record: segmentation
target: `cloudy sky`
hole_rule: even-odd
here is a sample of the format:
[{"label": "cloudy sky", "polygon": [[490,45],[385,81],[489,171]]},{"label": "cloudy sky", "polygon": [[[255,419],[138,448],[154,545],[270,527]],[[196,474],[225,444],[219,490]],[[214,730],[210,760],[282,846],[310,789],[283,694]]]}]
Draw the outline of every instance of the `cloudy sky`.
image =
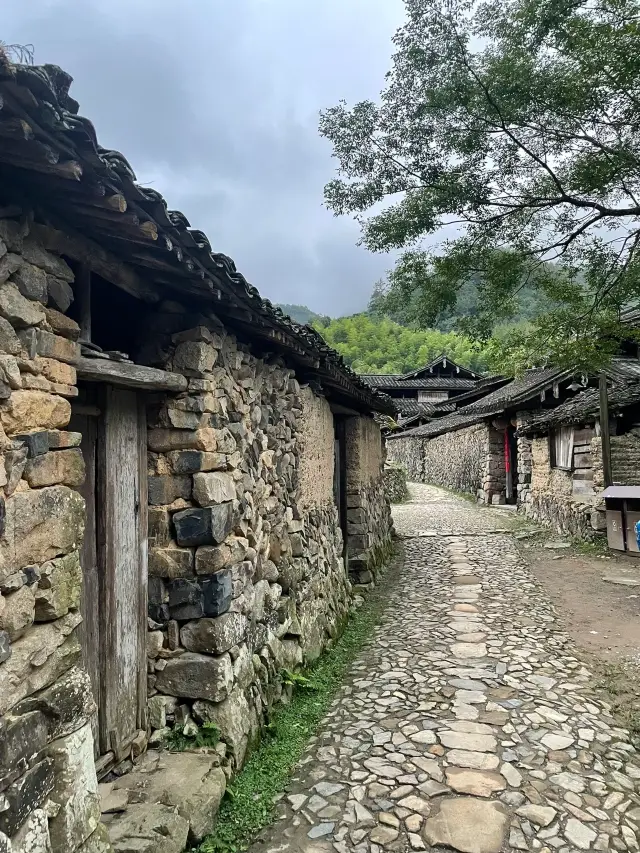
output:
[{"label": "cloudy sky", "polygon": [[94,121],[102,145],[123,151],[141,182],[164,193],[170,208],[182,209],[194,226],[206,231],[214,248],[231,256],[248,279],[273,301],[305,304],[319,312],[336,316],[364,308],[374,283],[392,263],[388,257],[370,254],[357,246],[359,227],[347,218],[337,219],[322,206],[322,187],[335,173],[330,144],[317,135],[318,112],[344,98],[349,102],[378,96],[391,61],[391,37],[404,18],[401,0],[107,0],[1,0],[2,41],[34,44],[36,63],[52,62],[61,66],[75,78],[71,93],[80,103],[80,112]]}]

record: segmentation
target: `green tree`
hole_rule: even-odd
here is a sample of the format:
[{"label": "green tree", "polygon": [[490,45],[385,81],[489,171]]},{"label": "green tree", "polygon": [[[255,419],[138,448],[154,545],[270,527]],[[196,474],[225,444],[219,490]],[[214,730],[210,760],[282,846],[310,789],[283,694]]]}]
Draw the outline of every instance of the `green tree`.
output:
[{"label": "green tree", "polygon": [[349,366],[358,373],[379,373],[383,374],[404,373],[417,369],[442,354],[446,355],[461,365],[479,371],[487,367],[487,356],[472,340],[454,332],[445,333],[437,330],[420,330],[406,328],[386,318],[376,318],[366,314],[359,314],[354,316],[318,322],[314,325],[329,344],[341,354]]},{"label": "green tree", "polygon": [[[389,311],[411,308],[411,319],[426,327],[455,314],[471,283],[477,297],[466,309],[466,331],[487,338],[496,323],[518,317],[521,292],[542,297],[531,323],[516,329],[500,346],[520,366],[556,362],[592,367],[608,359],[625,333],[618,320],[621,307],[640,298],[640,0],[406,0],[407,22],[394,36],[396,52],[379,105],[366,100],[350,108],[343,102],[323,113],[319,131],[332,142],[339,165],[338,176],[325,187],[326,204],[337,214],[353,214],[362,221],[364,244],[373,251],[402,250],[384,298]],[[436,249],[425,248],[425,236],[445,235]]]}]

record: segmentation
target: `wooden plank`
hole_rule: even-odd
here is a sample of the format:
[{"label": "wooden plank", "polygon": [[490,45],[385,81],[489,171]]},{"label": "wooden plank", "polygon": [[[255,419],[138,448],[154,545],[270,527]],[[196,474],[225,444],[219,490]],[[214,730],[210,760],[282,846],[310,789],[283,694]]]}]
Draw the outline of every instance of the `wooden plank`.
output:
[{"label": "wooden plank", "polygon": [[140,545],[138,526],[138,510],[140,499],[139,450],[140,446],[138,400],[135,392],[107,386],[105,390],[105,414],[99,451],[101,480],[102,547],[100,628],[102,649],[100,743],[102,753],[113,751],[117,761],[123,759],[138,728],[139,708],[139,673],[146,663],[140,660],[141,641],[140,632],[146,632],[146,623],[141,624]]},{"label": "wooden plank", "polygon": [[91,309],[91,300],[92,296],[91,289],[91,271],[86,264],[80,264],[78,272],[75,281],[75,294],[79,308],[79,312],[80,338],[86,342],[91,342],[92,338]]},{"label": "wooden plank", "polygon": [[611,460],[611,451],[609,421],[607,377],[603,372],[599,378],[600,427],[601,431],[602,454],[603,468],[603,478],[605,488],[613,484]]},{"label": "wooden plank", "polygon": [[147,672],[146,668],[147,650],[148,588],[148,496],[147,425],[145,399],[139,395],[138,400],[138,458],[139,476],[138,513],[137,519],[139,547],[139,610],[138,617],[141,628],[138,637],[138,658],[139,662],[138,677],[138,729],[147,730]]},{"label": "wooden plank", "polygon": [[0,150],[0,161],[14,167],[31,171],[35,171],[69,180],[78,181],[82,178],[82,167],[80,163],[71,160],[57,163],[53,163],[13,156],[10,152],[4,152]]},{"label": "wooden plank", "polygon": [[[81,645],[83,664],[90,677],[94,698],[99,702],[100,684],[99,587],[96,539],[96,451],[97,429],[96,419],[83,414],[78,414],[74,405],[69,426],[70,430],[82,433],[81,448],[85,464],[86,475],[84,483],[78,490],[85,500],[85,530],[80,556],[82,571],[82,586],[80,610],[83,620],[77,631]],[[94,755],[99,756],[98,714],[92,718],[92,727],[94,739]]]},{"label": "wooden plank", "polygon": [[32,233],[48,250],[61,255],[65,255],[81,263],[85,263],[92,271],[139,299],[152,303],[159,301],[160,296],[152,285],[140,278],[136,272],[98,244],[91,240],[68,230],[61,231],[51,227],[38,224],[33,224]]},{"label": "wooden plank", "polygon": [[80,357],[75,364],[78,375],[85,380],[108,383],[127,388],[155,391],[183,392],[187,390],[188,381],[183,375],[130,363]]}]

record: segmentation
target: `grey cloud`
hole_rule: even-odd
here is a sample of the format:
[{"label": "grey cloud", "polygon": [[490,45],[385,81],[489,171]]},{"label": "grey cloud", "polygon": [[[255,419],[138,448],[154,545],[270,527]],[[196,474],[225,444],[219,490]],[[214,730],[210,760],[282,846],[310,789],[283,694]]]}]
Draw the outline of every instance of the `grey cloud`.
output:
[{"label": "grey cloud", "polygon": [[391,55],[391,36],[402,20],[402,0],[185,0],[180,4],[167,0],[109,0],[31,0],[28,4],[16,2],[11,10],[4,9],[3,38],[7,42],[34,43],[37,62],[56,62],[75,77],[72,93],[80,102],[81,112],[94,122],[102,145],[120,150],[129,159],[140,181],[162,191],[171,207],[182,209],[194,226],[206,230],[215,248],[233,257],[239,270],[272,301],[301,302],[322,313],[342,314],[363,308],[375,282],[391,264],[389,257],[373,256],[355,245],[360,232],[352,220],[334,218],[322,205],[322,187],[335,171],[329,145],[317,135],[317,112],[341,99],[376,97]]}]

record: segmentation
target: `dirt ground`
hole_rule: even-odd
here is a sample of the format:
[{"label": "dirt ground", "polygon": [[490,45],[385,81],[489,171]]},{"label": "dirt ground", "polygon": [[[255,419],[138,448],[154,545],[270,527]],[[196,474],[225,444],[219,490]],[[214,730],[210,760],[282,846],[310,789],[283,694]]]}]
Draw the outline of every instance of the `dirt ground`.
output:
[{"label": "dirt ground", "polygon": [[[534,574],[550,595],[561,623],[587,657],[598,678],[595,686],[608,692],[615,713],[620,722],[628,727],[640,742],[640,559],[609,556],[585,555],[573,549],[553,550],[544,549],[544,541],[532,541],[522,546]],[[622,578],[638,582],[638,586],[617,584],[604,581],[604,577]]]},{"label": "dirt ground", "polygon": [[[640,561],[629,558],[586,556],[571,552],[552,551],[534,546],[525,550],[535,575],[548,591],[566,629],[583,650],[612,663],[622,663],[629,660],[640,663]],[[610,576],[638,581],[638,587],[605,582],[602,578]],[[555,554],[561,559],[553,559]]]}]

